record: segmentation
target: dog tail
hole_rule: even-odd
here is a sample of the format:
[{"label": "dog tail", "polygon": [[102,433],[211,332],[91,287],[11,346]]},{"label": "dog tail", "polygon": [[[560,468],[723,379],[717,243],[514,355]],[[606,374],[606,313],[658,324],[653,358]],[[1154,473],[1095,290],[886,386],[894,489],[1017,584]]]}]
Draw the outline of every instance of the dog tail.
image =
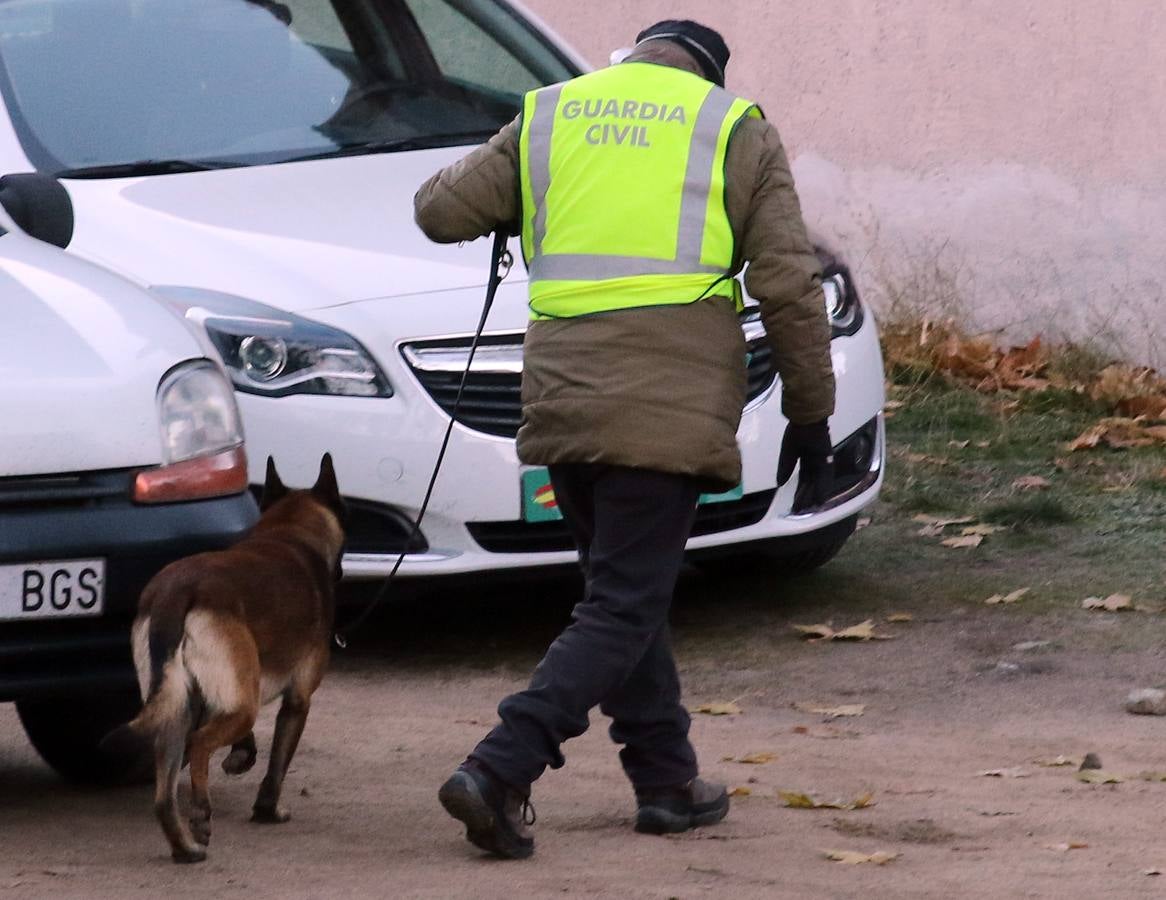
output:
[{"label": "dog tail", "polygon": [[186,618],[195,600],[194,591],[186,591],[149,605],[149,615],[134,622],[133,633],[134,660],[145,703],[138,716],[108,733],[99,745],[104,752],[120,755],[137,755],[147,751],[156,735],[182,723],[189,724],[199,703],[198,690],[182,661],[180,652],[184,636]]},{"label": "dog tail", "polygon": [[[149,673],[148,689],[144,691],[148,707],[162,693],[168,678],[181,673],[173,670],[182,666],[178,654],[184,636],[186,619],[195,601],[194,590],[186,590],[151,605],[145,635],[148,651]],[[139,668],[139,679],[143,675],[141,663],[135,646],[135,661]],[[140,637],[135,633],[135,644]]]}]

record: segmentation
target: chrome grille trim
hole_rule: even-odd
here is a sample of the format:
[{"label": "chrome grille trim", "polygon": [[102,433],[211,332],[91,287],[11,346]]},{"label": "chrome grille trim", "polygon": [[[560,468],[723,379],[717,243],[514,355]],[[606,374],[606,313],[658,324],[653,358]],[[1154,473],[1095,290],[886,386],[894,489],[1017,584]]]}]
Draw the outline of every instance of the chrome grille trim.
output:
[{"label": "chrome grille trim", "polygon": [[[514,438],[521,423],[522,332],[503,332],[483,335],[473,360],[457,418],[458,424],[489,435]],[[458,335],[405,342],[399,348],[403,359],[421,386],[447,415],[451,414],[462,374],[465,369],[473,336]],[[740,319],[747,348],[747,410],[766,396],[776,381],[771,349],[759,318],[755,312]]]}]

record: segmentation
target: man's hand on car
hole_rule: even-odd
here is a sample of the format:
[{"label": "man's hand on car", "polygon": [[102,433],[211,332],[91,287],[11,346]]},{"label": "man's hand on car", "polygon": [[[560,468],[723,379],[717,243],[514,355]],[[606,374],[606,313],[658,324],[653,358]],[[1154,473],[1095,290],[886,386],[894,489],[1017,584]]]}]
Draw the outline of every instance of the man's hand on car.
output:
[{"label": "man's hand on car", "polygon": [[828,499],[833,480],[834,459],[827,421],[823,420],[812,424],[788,424],[783,438],[777,470],[777,483],[780,488],[791,478],[796,465],[800,462],[799,476],[791,511],[795,513],[802,512],[822,505]]}]

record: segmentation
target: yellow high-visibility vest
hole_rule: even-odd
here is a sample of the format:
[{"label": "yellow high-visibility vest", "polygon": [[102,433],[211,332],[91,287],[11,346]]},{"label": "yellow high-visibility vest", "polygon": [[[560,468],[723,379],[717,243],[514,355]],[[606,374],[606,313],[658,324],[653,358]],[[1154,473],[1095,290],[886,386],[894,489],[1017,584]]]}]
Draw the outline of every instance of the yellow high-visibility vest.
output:
[{"label": "yellow high-visibility vest", "polygon": [[528,93],[525,98],[520,141],[520,176],[522,196],[522,249],[530,274],[530,305],[533,319],[571,317],[621,309],[688,303],[714,296],[731,297],[741,306],[740,284],[728,275],[734,262],[734,239],[725,204],[725,161],[729,140],[737,124],[747,116],[762,117],[758,107],[687,71],[651,63],[624,63]]}]

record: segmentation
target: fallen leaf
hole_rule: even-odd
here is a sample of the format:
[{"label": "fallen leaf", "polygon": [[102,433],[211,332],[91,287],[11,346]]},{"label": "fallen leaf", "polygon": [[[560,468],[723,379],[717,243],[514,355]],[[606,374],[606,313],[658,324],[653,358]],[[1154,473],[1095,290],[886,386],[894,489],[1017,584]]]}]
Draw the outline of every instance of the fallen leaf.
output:
[{"label": "fallen leaf", "polygon": [[855,717],[863,715],[865,710],[865,704],[853,704],[830,707],[809,703],[794,702],[793,708],[802,712],[824,716],[828,718]]},{"label": "fallen leaf", "polygon": [[853,641],[884,640],[894,639],[889,635],[881,635],[874,632],[874,620],[868,619],[856,625],[837,631],[830,626],[825,624],[805,625],[795,624],[791,626],[803,636],[811,640],[849,640]]},{"label": "fallen leaf", "polygon": [[743,711],[735,702],[729,701],[701,705],[695,708],[694,712],[704,714],[715,716],[720,716],[737,715],[742,714]]},{"label": "fallen leaf", "polygon": [[1161,870],[1156,868],[1152,868],[1141,871],[1144,876],[1157,876],[1161,875]]},{"label": "fallen leaf", "polygon": [[795,624],[791,627],[807,638],[822,639],[832,639],[836,633],[832,627],[826,624],[804,625]]},{"label": "fallen leaf", "polygon": [[873,620],[868,619],[856,625],[847,628],[833,635],[831,639],[838,640],[856,640],[863,641],[872,639],[875,637]]},{"label": "fallen leaf", "polygon": [[1050,648],[1054,642],[1047,640],[1035,640],[1031,641],[1020,642],[1012,646],[1012,649],[1018,652],[1030,652]]},{"label": "fallen leaf", "polygon": [[1066,767],[1068,766],[1077,767],[1082,763],[1080,759],[1059,755],[1058,757],[1038,759],[1033,764],[1044,767]]},{"label": "fallen leaf", "polygon": [[1152,396],[1133,397],[1119,401],[1116,405],[1117,411],[1126,416],[1134,418],[1144,417],[1150,419],[1157,419],[1166,418],[1166,395]]},{"label": "fallen leaf", "polygon": [[786,807],[798,809],[824,809],[855,810],[867,808],[874,805],[873,793],[864,793],[851,802],[838,799],[831,801],[824,801],[814,795],[802,792],[786,791],[778,790],[778,795],[785,803]]},{"label": "fallen leaf", "polygon": [[1148,771],[1144,771],[1137,774],[1135,777],[1139,780],[1151,782],[1166,782],[1166,772]]},{"label": "fallen leaf", "polygon": [[1148,367],[1133,367],[1123,364],[1113,364],[1102,370],[1090,387],[1088,392],[1092,399],[1100,401],[1129,417],[1145,416],[1156,419],[1166,416],[1166,381],[1156,372]]},{"label": "fallen leaf", "polygon": [[1012,604],[1017,602],[1027,594],[1031,589],[1026,587],[1011,592],[1005,595],[994,595],[986,599],[984,603],[988,605],[1007,604]]},{"label": "fallen leaf", "polygon": [[1089,784],[1115,784],[1123,782],[1124,778],[1116,774],[1108,773],[1103,770],[1093,769],[1087,769],[1077,772],[1076,777],[1078,781]]},{"label": "fallen leaf", "polygon": [[986,770],[977,773],[977,777],[1021,778],[1030,777],[1031,774],[1022,767],[1017,767]]},{"label": "fallen leaf", "polygon": [[980,449],[988,449],[991,445],[991,441],[977,441],[975,444],[976,447]]},{"label": "fallen leaf", "polygon": [[960,441],[956,440],[952,440],[948,442],[948,446],[957,449],[966,449],[970,444],[970,440],[964,440]]},{"label": "fallen leaf", "polygon": [[923,537],[933,537],[942,535],[945,529],[945,525],[934,524],[932,525],[924,525],[917,533],[917,535]]},{"label": "fallen leaf", "polygon": [[1051,483],[1046,479],[1040,476],[1034,475],[1026,475],[1015,479],[1012,483],[1013,488],[1021,491],[1040,490],[1050,487]]},{"label": "fallen leaf", "polygon": [[728,797],[749,797],[752,793],[752,789],[745,786],[738,786],[731,789],[728,793]]},{"label": "fallen leaf", "polygon": [[1084,432],[1065,445],[1065,449],[1069,452],[1075,452],[1081,450],[1096,448],[1100,442],[1104,434],[1104,429],[1097,427],[1093,427]]},{"label": "fallen leaf", "polygon": [[871,517],[860,517],[856,522],[855,529],[856,531],[861,530],[871,525],[872,521]]},{"label": "fallen leaf", "polygon": [[1113,594],[1105,598],[1091,597],[1085,599],[1082,604],[1083,608],[1091,610],[1101,610],[1114,612],[1123,611],[1133,611],[1133,601],[1128,595]]},{"label": "fallen leaf", "polygon": [[957,549],[978,547],[983,542],[983,535],[966,535],[964,536],[951,538],[941,541],[941,545],[951,548]]},{"label": "fallen leaf", "polygon": [[1071,452],[1083,449],[1093,449],[1103,443],[1114,449],[1124,449],[1150,446],[1159,443],[1166,443],[1166,426],[1147,426],[1143,420],[1131,418],[1116,417],[1102,420],[1070,442],[1065,448]]},{"label": "fallen leaf", "polygon": [[900,857],[901,854],[881,851],[870,854],[865,854],[853,851],[833,850],[822,850],[826,859],[846,865],[856,865],[870,863],[882,866]]},{"label": "fallen leaf", "polygon": [[730,757],[726,757],[723,761],[757,765],[766,764],[775,760],[778,758],[778,754],[771,752],[759,752],[746,755],[738,758]]},{"label": "fallen leaf", "polygon": [[966,516],[951,518],[941,518],[922,513],[913,516],[912,520],[919,523],[944,527],[952,525],[959,525],[972,523],[976,520],[974,516]]},{"label": "fallen leaf", "polygon": [[892,613],[887,616],[886,621],[889,623],[906,623],[914,621],[914,616],[909,613]]},{"label": "fallen leaf", "polygon": [[1005,526],[982,524],[975,524],[977,525],[968,526],[961,529],[961,534],[966,536],[973,535],[987,536],[1009,530]]},{"label": "fallen leaf", "polygon": [[1071,850],[1084,849],[1088,848],[1089,844],[1082,842],[1077,842],[1066,842],[1055,844],[1045,845],[1045,849],[1061,852],[1067,852]]},{"label": "fallen leaf", "polygon": [[809,733],[809,728],[805,726],[799,725],[795,726],[791,729],[793,734],[805,735]]}]

